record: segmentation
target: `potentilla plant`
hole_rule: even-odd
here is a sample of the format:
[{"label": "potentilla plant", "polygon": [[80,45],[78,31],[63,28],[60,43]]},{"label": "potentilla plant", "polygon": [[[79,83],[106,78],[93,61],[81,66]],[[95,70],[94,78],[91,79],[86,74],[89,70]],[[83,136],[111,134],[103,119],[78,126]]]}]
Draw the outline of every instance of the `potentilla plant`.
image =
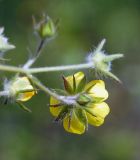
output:
[{"label": "potentilla plant", "polygon": [[[37,49],[33,56],[22,66],[18,67],[9,65],[7,65],[4,57],[5,53],[10,50],[15,48],[15,46],[9,43],[7,38],[4,35],[4,27],[0,28],[0,62],[1,60],[0,69],[1,71],[10,72],[14,73],[13,77],[9,80],[6,79],[3,83],[3,89],[0,93],[0,97],[4,97],[5,104],[8,102],[18,104],[22,109],[26,111],[31,112],[29,108],[25,106],[25,102],[31,99],[35,94],[39,94],[37,89],[44,91],[50,98],[49,106],[50,112],[55,118],[55,122],[62,122],[64,129],[68,132],[76,134],[83,134],[88,128],[88,124],[98,127],[104,123],[105,117],[109,114],[110,110],[109,106],[105,101],[108,97],[108,92],[105,87],[105,82],[98,77],[109,77],[119,82],[121,82],[117,76],[111,72],[111,65],[112,61],[123,57],[123,54],[107,54],[103,49],[106,40],[104,39],[100,42],[98,46],[85,58],[85,63],[72,65],[61,66],[41,67],[31,67],[38,58],[48,41],[49,41],[55,37],[57,30],[57,24],[49,17],[44,15],[41,20],[37,23],[34,17],[33,19],[34,25],[34,31],[36,32],[40,39]],[[64,89],[51,89],[43,84],[35,75],[35,73],[59,72],[66,70],[80,70],[72,75],[66,76],[68,77],[63,76]],[[82,69],[88,69],[92,70],[96,73],[97,77],[93,76],[93,80],[89,82]],[[5,60],[5,63],[1,62]]]}]

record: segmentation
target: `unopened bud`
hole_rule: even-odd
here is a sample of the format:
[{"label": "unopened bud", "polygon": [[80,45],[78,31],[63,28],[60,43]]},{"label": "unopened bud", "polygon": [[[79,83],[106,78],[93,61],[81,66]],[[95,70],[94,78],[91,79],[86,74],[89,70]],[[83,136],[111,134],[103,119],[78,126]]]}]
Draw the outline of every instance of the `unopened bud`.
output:
[{"label": "unopened bud", "polygon": [[47,16],[48,17],[44,16],[42,20],[37,24],[36,23],[34,18],[35,28],[35,29],[39,35],[42,39],[50,38],[54,36],[56,32],[56,27],[54,23],[51,18]]},{"label": "unopened bud", "polygon": [[15,77],[14,79],[5,84],[4,89],[9,92],[9,98],[11,98],[15,100],[16,101],[26,101],[30,99],[35,93],[35,90],[31,83],[27,77]]}]

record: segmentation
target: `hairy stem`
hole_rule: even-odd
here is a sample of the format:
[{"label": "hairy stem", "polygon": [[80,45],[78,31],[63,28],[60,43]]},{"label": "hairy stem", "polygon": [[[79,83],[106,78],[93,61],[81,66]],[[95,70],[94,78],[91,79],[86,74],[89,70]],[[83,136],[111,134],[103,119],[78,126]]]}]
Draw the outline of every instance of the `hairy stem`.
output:
[{"label": "hairy stem", "polygon": [[57,99],[58,100],[62,101],[60,102],[66,102],[64,100],[64,96],[59,95],[47,87],[42,84],[37,78],[33,76],[28,74],[27,76],[31,79],[36,86],[42,90],[47,94]]},{"label": "hairy stem", "polygon": [[[36,77],[32,76],[32,73],[50,72],[58,71],[71,70],[85,69],[93,67],[93,64],[89,63],[84,63],[86,64],[78,64],[74,65],[60,66],[47,67],[33,68],[27,68],[27,69],[20,67],[11,66],[7,65],[2,65],[1,63],[0,68],[0,70],[4,71],[20,73],[26,74],[33,82],[35,85],[46,93],[50,95],[64,103],[65,103],[69,102],[65,99],[65,96],[63,96],[59,95],[47,87],[42,84]],[[0,96],[7,94],[8,93],[4,93],[2,92],[1,91]]]},{"label": "hairy stem", "polygon": [[24,65],[23,68],[26,69],[30,68],[35,62],[38,58],[40,55],[44,45],[45,41],[45,39],[41,39],[39,43],[35,53],[32,58],[27,61]]},{"label": "hairy stem", "polygon": [[9,65],[4,65],[0,64],[0,70],[3,71],[12,72],[21,73],[25,73],[26,75],[26,70],[20,67],[13,66]]},{"label": "hairy stem", "polygon": [[32,68],[28,69],[28,72],[33,74],[34,73],[49,72],[63,71],[68,70],[72,70],[85,69],[90,68],[94,65],[90,63],[86,63],[84,64],[77,64],[71,65],[61,66],[47,67]]},{"label": "hairy stem", "polygon": [[10,93],[7,91],[0,91],[0,97],[2,96],[6,96]]},{"label": "hairy stem", "polygon": [[46,67],[32,68],[24,69],[26,68],[12,66],[8,65],[2,65],[1,63],[0,68],[1,71],[16,72],[27,74],[39,73],[46,72],[56,72],[68,70],[72,70],[85,69],[93,67],[93,64],[91,63],[87,63],[83,64],[77,64],[73,65],[59,66]]}]

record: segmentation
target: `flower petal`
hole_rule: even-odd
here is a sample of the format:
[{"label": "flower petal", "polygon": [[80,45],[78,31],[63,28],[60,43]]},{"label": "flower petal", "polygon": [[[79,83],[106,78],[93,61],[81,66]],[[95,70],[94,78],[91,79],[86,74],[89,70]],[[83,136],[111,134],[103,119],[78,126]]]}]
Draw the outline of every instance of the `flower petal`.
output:
[{"label": "flower petal", "polygon": [[[56,107],[55,105],[61,104],[60,103],[60,101],[59,101],[53,97],[51,95],[50,99],[50,103],[51,107],[50,106],[50,111],[53,116],[57,117],[61,111],[63,107],[64,106],[60,106]],[[54,108],[53,106],[54,104]]]},{"label": "flower petal", "polygon": [[32,98],[32,96],[36,95],[35,94],[35,91],[31,91],[33,92],[20,93],[18,96],[17,100],[22,101],[27,101]]},{"label": "flower petal", "polygon": [[[82,87],[78,85],[83,81],[84,78],[85,80],[85,76],[83,72],[78,72],[74,74],[75,75],[67,76],[66,79],[69,83],[70,84],[72,89],[75,90],[80,87]],[[81,85],[83,85],[82,83]],[[75,87],[76,87],[76,88],[75,89]]]},{"label": "flower petal", "polygon": [[88,123],[92,125],[97,127],[103,124],[104,123],[104,119],[100,117],[95,117],[88,113],[87,114]]},{"label": "flower petal", "polygon": [[94,80],[90,82],[86,85],[84,90],[92,97],[93,97],[93,101],[97,102],[101,102],[107,99],[108,97],[108,93],[106,89],[105,90],[105,86],[104,81],[100,80]]},{"label": "flower petal", "polygon": [[104,102],[97,104],[93,104],[88,107],[86,111],[87,111],[87,118],[89,123],[95,126],[101,126],[99,125],[103,124],[104,120],[105,117],[109,114],[110,110],[108,105]]},{"label": "flower petal", "polygon": [[75,111],[73,109],[72,113],[71,118],[70,120],[70,115],[68,115],[64,118],[63,123],[64,129],[68,132],[78,134],[83,134],[85,131],[85,126],[83,122],[78,118]]}]

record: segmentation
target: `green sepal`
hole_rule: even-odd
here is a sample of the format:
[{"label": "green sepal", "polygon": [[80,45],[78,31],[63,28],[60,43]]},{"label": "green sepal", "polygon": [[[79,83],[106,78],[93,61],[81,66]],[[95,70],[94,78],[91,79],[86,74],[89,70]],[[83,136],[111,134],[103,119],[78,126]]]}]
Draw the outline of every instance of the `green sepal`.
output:
[{"label": "green sepal", "polygon": [[110,78],[114,79],[120,83],[122,83],[120,79],[115,75],[111,72],[103,70],[102,72],[105,76],[109,76]]},{"label": "green sepal", "polygon": [[53,21],[49,18],[46,23],[43,23],[41,27],[41,31],[40,36],[41,34],[42,38],[50,37],[54,35],[55,33],[56,28],[55,27]]},{"label": "green sepal", "polygon": [[77,100],[78,104],[82,105],[83,106],[84,106],[91,102],[91,98],[87,95],[85,94],[81,94],[78,98]]},{"label": "green sepal", "polygon": [[88,129],[88,123],[87,116],[85,110],[84,110],[80,108],[78,110],[77,108],[75,112],[79,120],[85,125],[87,131]]},{"label": "green sepal", "polygon": [[64,119],[68,112],[68,110],[67,106],[64,106],[59,114],[55,119],[54,121],[57,122],[62,121]]},{"label": "green sepal", "polygon": [[68,125],[69,130],[70,128],[71,122],[73,111],[74,110],[70,110],[68,117],[69,118]]},{"label": "green sepal", "polygon": [[33,16],[33,20],[34,28],[41,38],[42,39],[44,39],[49,38],[54,36],[56,32],[56,28],[57,29],[55,25],[57,23],[54,23],[50,17],[44,15],[42,18],[42,20],[37,24],[35,19]]},{"label": "green sepal", "polygon": [[18,101],[15,102],[20,106],[20,108],[27,112],[31,113],[32,111],[28,108],[22,103]]}]

